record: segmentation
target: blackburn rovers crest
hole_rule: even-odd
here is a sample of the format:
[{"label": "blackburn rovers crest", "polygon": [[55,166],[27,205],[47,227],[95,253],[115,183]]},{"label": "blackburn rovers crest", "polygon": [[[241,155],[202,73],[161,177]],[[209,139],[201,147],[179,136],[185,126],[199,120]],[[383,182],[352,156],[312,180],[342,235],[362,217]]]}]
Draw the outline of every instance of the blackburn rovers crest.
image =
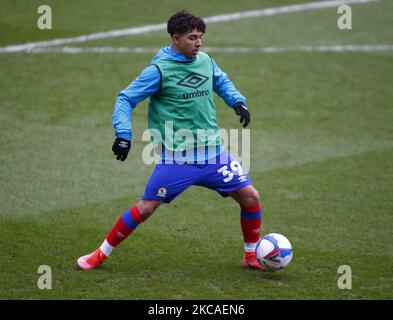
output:
[{"label": "blackburn rovers crest", "polygon": [[167,189],[163,187],[160,187],[158,190],[156,195],[159,197],[165,198],[167,193]]}]

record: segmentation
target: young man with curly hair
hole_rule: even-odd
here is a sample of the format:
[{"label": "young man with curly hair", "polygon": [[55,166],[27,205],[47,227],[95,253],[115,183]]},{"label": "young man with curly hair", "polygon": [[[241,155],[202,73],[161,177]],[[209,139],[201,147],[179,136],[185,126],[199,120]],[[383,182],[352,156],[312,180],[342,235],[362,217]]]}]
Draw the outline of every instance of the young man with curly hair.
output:
[{"label": "young man with curly hair", "polygon": [[[148,219],[162,203],[169,203],[191,185],[201,186],[217,191],[220,195],[234,199],[240,205],[240,222],[244,243],[243,267],[264,270],[255,257],[255,247],[260,237],[262,214],[258,192],[253,186],[248,174],[244,173],[239,162],[223,148],[216,117],[216,107],[213,100],[213,91],[222,98],[227,105],[235,111],[244,127],[250,123],[250,114],[246,106],[246,101],[226,75],[209,55],[201,51],[202,39],[206,28],[204,20],[186,11],[179,11],[168,20],[167,30],[171,37],[172,43],[169,47],[163,46],[150,63],[131,84],[118,95],[112,118],[116,137],[112,149],[117,160],[125,161],[131,147],[132,135],[132,113],[138,103],[150,97],[148,120],[148,125],[155,145],[161,152],[161,158],[154,168],[140,201],[124,212],[110,231],[101,246],[93,252],[77,259],[77,267],[86,270],[96,268],[108,258],[113,249],[135,230],[137,226]],[[165,131],[169,128],[175,133],[183,131],[190,134],[191,139],[185,141],[174,138]],[[210,133],[201,138],[200,131]]]}]

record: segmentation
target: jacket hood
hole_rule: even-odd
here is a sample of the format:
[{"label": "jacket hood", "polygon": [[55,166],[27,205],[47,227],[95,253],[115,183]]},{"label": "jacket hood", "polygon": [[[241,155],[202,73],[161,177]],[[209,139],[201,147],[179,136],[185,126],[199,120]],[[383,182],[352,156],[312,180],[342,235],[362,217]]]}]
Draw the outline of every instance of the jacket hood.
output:
[{"label": "jacket hood", "polygon": [[186,57],[179,51],[174,51],[173,44],[169,46],[163,46],[159,51],[153,58],[151,62],[152,63],[154,63],[161,60],[167,60],[183,62],[189,62],[194,60],[195,58],[194,59],[190,59]]}]

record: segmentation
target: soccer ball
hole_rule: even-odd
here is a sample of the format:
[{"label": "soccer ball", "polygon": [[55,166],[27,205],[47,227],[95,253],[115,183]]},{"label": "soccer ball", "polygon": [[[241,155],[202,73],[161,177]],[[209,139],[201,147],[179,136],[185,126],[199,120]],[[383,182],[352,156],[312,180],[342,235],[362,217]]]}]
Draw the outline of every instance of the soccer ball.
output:
[{"label": "soccer ball", "polygon": [[292,247],[288,239],[284,236],[280,234],[276,233],[271,233],[262,237],[258,242],[255,249],[258,262],[269,271],[276,271],[284,268],[288,266],[292,258],[293,254]]}]

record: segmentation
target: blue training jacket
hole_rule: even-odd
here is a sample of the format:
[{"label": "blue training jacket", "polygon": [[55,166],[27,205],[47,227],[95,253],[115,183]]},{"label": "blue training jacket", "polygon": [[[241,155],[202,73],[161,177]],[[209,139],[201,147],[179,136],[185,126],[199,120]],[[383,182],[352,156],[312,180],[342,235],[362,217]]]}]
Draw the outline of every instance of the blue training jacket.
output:
[{"label": "blue training jacket", "polygon": [[[161,77],[158,68],[154,65],[148,65],[141,73],[131,84],[119,93],[114,109],[112,117],[112,121],[115,131],[116,137],[131,140],[132,138],[132,112],[139,103],[154,94],[158,93],[160,89],[160,85]],[[221,97],[228,106],[232,108],[239,103],[246,105],[246,99],[235,87],[228,77],[226,73],[222,71],[212,57],[213,69],[213,89],[215,93]],[[150,63],[156,62],[162,59],[184,62],[192,61],[192,59],[187,58],[178,51],[175,52],[172,45],[168,47],[164,45],[154,57]]]}]

